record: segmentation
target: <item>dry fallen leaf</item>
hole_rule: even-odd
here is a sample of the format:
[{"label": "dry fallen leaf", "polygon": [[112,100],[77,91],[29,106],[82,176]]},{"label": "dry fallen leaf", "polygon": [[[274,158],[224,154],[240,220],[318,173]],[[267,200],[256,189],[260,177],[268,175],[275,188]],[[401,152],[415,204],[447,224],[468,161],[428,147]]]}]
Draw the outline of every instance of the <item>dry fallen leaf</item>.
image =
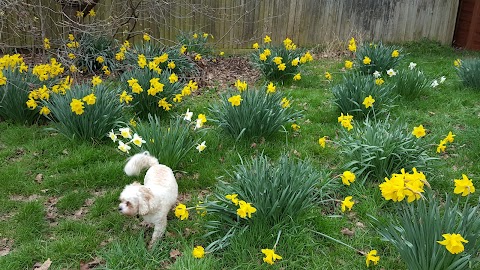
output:
[{"label": "dry fallen leaf", "polygon": [[169,254],[170,254],[170,258],[175,260],[178,257],[182,255],[182,253],[177,249],[172,249]]},{"label": "dry fallen leaf", "polygon": [[37,174],[35,178],[35,182],[40,183],[38,184],[42,183],[43,179],[43,174]]},{"label": "dry fallen leaf", "polygon": [[37,263],[35,264],[33,269],[36,270],[48,270],[52,262],[49,257],[43,264]]},{"label": "dry fallen leaf", "polygon": [[356,224],[355,225],[360,228],[365,228],[365,225],[361,222],[356,222]]},{"label": "dry fallen leaf", "polygon": [[341,231],[341,232],[343,235],[352,236],[355,234],[354,230],[351,230],[347,228],[343,228]]}]

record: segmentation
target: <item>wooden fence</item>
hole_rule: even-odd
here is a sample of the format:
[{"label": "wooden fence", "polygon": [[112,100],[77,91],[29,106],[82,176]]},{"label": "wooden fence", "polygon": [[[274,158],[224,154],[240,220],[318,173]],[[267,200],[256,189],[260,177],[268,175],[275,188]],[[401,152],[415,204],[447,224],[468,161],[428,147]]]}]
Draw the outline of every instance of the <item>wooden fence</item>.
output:
[{"label": "wooden fence", "polygon": [[[309,46],[336,41],[345,41],[353,36],[364,40],[402,42],[427,38],[445,44],[451,44],[454,32],[459,0],[175,0],[156,1],[152,0],[100,0],[94,8],[96,15],[83,18],[74,17],[75,7],[63,6],[59,2],[70,2],[66,0],[53,1],[49,0],[0,0],[0,3],[6,3],[0,10],[0,48],[41,46],[44,37],[55,38],[65,38],[69,32],[91,30],[114,36],[120,40],[145,31],[157,39],[167,43],[174,43],[180,32],[205,32],[213,35],[216,47],[226,49],[247,48],[267,34],[271,36],[274,42],[280,42],[287,36],[300,46]],[[138,35],[131,40],[138,40],[142,35]]]}]

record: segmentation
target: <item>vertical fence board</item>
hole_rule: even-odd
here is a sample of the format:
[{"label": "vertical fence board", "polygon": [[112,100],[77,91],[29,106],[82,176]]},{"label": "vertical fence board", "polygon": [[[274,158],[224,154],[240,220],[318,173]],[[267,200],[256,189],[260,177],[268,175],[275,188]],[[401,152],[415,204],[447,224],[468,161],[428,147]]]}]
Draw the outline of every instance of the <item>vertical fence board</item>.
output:
[{"label": "vertical fence board", "polygon": [[[308,46],[340,39],[346,40],[355,35],[362,36],[366,39],[399,42],[428,38],[446,44],[451,43],[455,26],[459,0],[333,0],[180,0],[172,1],[156,2],[154,7],[162,11],[137,13],[138,21],[133,31],[137,36],[132,40],[140,42],[143,31],[170,44],[175,41],[180,31],[212,34],[215,38],[214,42],[216,46],[226,48],[249,48],[254,40],[259,41],[267,34],[278,44],[288,37],[301,46]],[[42,37],[66,37],[70,29],[57,23],[65,20],[59,1],[37,0],[29,0],[16,5],[32,4],[37,18],[23,18],[32,10],[22,9],[4,10],[6,16],[0,17],[0,46],[28,48],[32,46],[41,47]],[[81,27],[109,22],[125,13],[130,4],[136,5],[141,0],[101,0],[95,8],[97,15],[92,18],[77,19]],[[123,41],[126,37],[125,30],[131,30],[133,20],[120,28],[117,38]],[[148,12],[149,1],[143,1],[141,7]],[[27,19],[27,26],[23,28],[18,27],[17,22],[23,22]]]}]

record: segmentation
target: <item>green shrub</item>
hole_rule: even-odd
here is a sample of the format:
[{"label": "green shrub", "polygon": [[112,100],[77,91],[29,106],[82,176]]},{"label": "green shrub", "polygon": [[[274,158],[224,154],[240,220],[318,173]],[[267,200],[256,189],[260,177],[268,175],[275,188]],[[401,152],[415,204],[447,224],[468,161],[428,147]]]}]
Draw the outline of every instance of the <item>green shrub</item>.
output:
[{"label": "green shrub", "polygon": [[283,126],[301,116],[301,113],[290,106],[290,100],[285,97],[278,91],[271,93],[267,92],[267,86],[260,89],[251,88],[239,93],[239,92],[230,91],[221,95],[219,102],[209,107],[213,117],[212,121],[218,123],[220,128],[237,140],[244,138],[249,139],[254,138],[267,137],[279,131]]},{"label": "green shrub", "polygon": [[273,81],[282,82],[294,80],[298,80],[301,78],[300,73],[300,66],[305,63],[313,60],[311,54],[303,49],[300,49],[288,38],[283,41],[284,45],[282,46],[278,46],[272,45],[269,41],[261,45],[261,46],[256,43],[252,46],[257,50],[251,55],[251,59],[255,67],[257,67],[262,73],[267,81]]},{"label": "green shrub", "polygon": [[[417,270],[450,269],[476,269],[474,265],[478,265],[478,252],[480,248],[480,222],[478,218],[479,204],[473,207],[467,203],[462,207],[457,198],[456,202],[448,194],[445,200],[437,197],[431,192],[427,192],[427,198],[410,203],[400,202],[396,211],[398,215],[385,221],[372,217],[374,226],[381,236],[391,243],[398,251],[402,260],[406,265],[408,269]],[[438,244],[444,234],[459,234],[469,242],[465,244],[465,250],[459,254],[452,254],[442,245]]]},{"label": "green shrub", "polygon": [[[101,72],[103,67],[106,66],[110,71],[115,70],[117,64],[114,57],[114,51],[115,43],[113,39],[103,35],[93,35],[89,33],[85,33],[80,37],[79,42],[80,44],[78,48],[67,48],[67,53],[73,53],[76,57],[74,62],[77,68],[84,73],[89,74],[95,74]],[[97,58],[102,56],[103,61]]]},{"label": "green shrub", "polygon": [[38,78],[29,72],[20,73],[18,69],[12,70],[6,69],[2,71],[0,69],[0,77],[4,76],[6,78],[6,82],[4,85],[0,85],[0,118],[7,120],[11,120],[17,123],[30,125],[39,120],[43,116],[39,113],[41,109],[36,104],[30,108],[25,104],[29,99],[29,93],[36,87],[40,87]]},{"label": "green shrub", "polygon": [[[180,103],[184,97],[189,95],[199,87],[192,81],[186,84],[179,80],[175,73],[171,73],[167,70],[161,71],[160,75],[157,71],[146,68],[135,68],[122,74],[121,79],[123,85],[123,89],[128,89],[122,93],[123,101],[130,103],[134,113],[142,119],[147,119],[149,114],[158,115],[164,115],[174,107],[174,103]],[[127,102],[127,95],[134,100],[128,101]]]},{"label": "green shrub", "polygon": [[257,218],[264,219],[267,223],[274,224],[281,223],[288,220],[294,220],[306,210],[310,209],[315,199],[315,190],[322,184],[320,174],[309,162],[291,158],[284,154],[274,163],[266,156],[261,155],[249,161],[238,164],[228,176],[233,180],[228,183],[224,183],[219,186],[219,194],[238,194],[238,197],[252,203],[257,210],[256,214]]},{"label": "green shrub", "polygon": [[31,124],[37,120],[40,115],[46,116],[50,113],[50,109],[46,106],[40,106],[50,97],[51,93],[57,93],[70,87],[71,82],[70,77],[59,79],[59,76],[64,72],[64,68],[55,58],[51,58],[49,63],[36,65],[30,70],[18,53],[14,55],[4,55],[0,60],[0,117],[24,124]]},{"label": "green shrub", "polygon": [[53,123],[52,130],[60,133],[71,139],[75,139],[99,141],[104,139],[109,131],[116,128],[123,123],[122,116],[123,104],[121,104],[118,97],[120,89],[103,83],[94,87],[88,84],[76,84],[64,94],[55,94],[51,96],[49,100],[44,102],[51,110],[49,117]]},{"label": "green shrub", "polygon": [[186,51],[184,52],[191,54],[197,54],[202,56],[206,56],[211,55],[213,51],[212,47],[208,45],[208,39],[210,36],[213,40],[213,35],[206,33],[201,33],[203,34],[188,32],[181,32],[178,38],[178,43],[185,47]]},{"label": "green shrub", "polygon": [[[374,114],[378,115],[386,113],[393,103],[394,97],[393,91],[394,85],[390,84],[377,84],[375,78],[371,76],[366,76],[356,72],[351,73],[347,73],[343,78],[342,82],[333,86],[332,90],[334,97],[334,102],[339,108],[342,113],[352,115],[356,118],[363,118]],[[376,101],[371,107],[367,108],[367,106],[363,104],[365,99],[370,96]]]},{"label": "green shrub", "polygon": [[133,152],[149,151],[154,156],[158,158],[159,162],[168,166],[175,170],[179,169],[179,165],[197,144],[196,134],[199,130],[193,130],[192,123],[187,121],[180,117],[169,120],[168,125],[163,124],[158,117],[149,115],[148,121],[140,121],[135,128],[135,132],[139,134],[145,141],[141,148],[135,148]]},{"label": "green shrub", "polygon": [[403,168],[409,170],[415,167],[420,170],[425,169],[428,162],[435,158],[430,157],[427,152],[429,147],[424,138],[418,139],[407,131],[406,125],[398,120],[393,121],[388,118],[384,120],[373,120],[368,118],[363,121],[362,126],[358,126],[349,131],[342,129],[342,136],[339,142],[341,151],[345,155],[347,162],[345,166],[347,170],[354,171],[357,177],[364,183],[368,180],[375,182],[379,181]]},{"label": "green shrub", "polygon": [[470,59],[462,60],[459,64],[459,65],[456,69],[459,77],[462,82],[465,86],[480,89],[480,59],[478,58],[473,58],[475,59]]},{"label": "green shrub", "polygon": [[[384,43],[380,42],[375,44],[372,43],[368,44],[362,44],[357,48],[355,61],[357,70],[358,70],[364,74],[372,74],[376,71],[383,73],[390,69],[394,69],[400,62],[404,57],[402,53],[402,49],[395,46],[387,46],[382,44]],[[367,64],[363,61],[368,57],[371,62]],[[398,56],[396,53],[393,52],[398,52]]]},{"label": "green shrub", "polygon": [[392,81],[395,85],[394,92],[406,99],[412,100],[422,95],[429,89],[430,85],[429,81],[426,78],[422,71],[418,70],[414,68],[408,68],[410,69],[405,69],[397,71],[397,75],[392,77]]}]

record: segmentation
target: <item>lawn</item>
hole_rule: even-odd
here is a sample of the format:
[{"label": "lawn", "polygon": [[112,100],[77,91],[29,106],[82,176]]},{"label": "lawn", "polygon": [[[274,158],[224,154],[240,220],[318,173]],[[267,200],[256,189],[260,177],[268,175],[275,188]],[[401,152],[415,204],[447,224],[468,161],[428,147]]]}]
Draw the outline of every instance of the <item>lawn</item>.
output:
[{"label": "lawn", "polygon": [[[202,137],[208,147],[202,152],[192,149],[180,163],[181,169],[175,171],[180,193],[179,202],[191,207],[212,197],[219,190],[218,182],[234,183],[233,174],[238,165],[264,155],[276,163],[282,155],[294,160],[307,160],[318,173],[318,183],[328,188],[324,195],[317,190],[313,204],[298,216],[272,225],[254,214],[247,224],[225,242],[225,246],[198,259],[191,256],[194,246],[207,247],[216,236],[204,237],[208,232],[209,213],[204,217],[191,210],[189,219],[179,220],[171,211],[166,235],[155,247],[146,249],[152,229],[141,225],[141,219],[122,216],[117,210],[119,195],[125,185],[144,177],[127,177],[122,171],[129,154],[122,153],[112,141],[94,142],[68,139],[56,132],[49,130],[49,124],[26,126],[6,121],[0,122],[0,171],[2,186],[0,192],[0,269],[31,269],[50,259],[53,269],[366,269],[365,256],[370,250],[377,250],[381,260],[372,269],[407,269],[393,243],[382,240],[373,223],[373,216],[382,220],[393,220],[398,216],[399,206],[383,198],[379,186],[383,179],[357,180],[348,186],[343,185],[340,177],[349,161],[341,146],[346,132],[337,119],[341,112],[334,103],[332,88],[341,81],[345,72],[344,61],[350,58],[349,54],[333,57],[320,57],[323,52],[314,52],[314,60],[304,65],[301,80],[277,86],[277,91],[291,96],[291,106],[304,114],[295,122],[300,128],[295,131],[290,125],[266,138],[237,140],[227,135],[213,121],[206,121]],[[461,179],[465,173],[477,188],[480,177],[480,144],[476,141],[480,134],[480,90],[462,86],[453,64],[455,60],[480,56],[478,52],[459,50],[425,41],[398,45],[405,56],[397,68],[406,68],[413,61],[429,81],[428,89],[413,101],[399,97],[393,101],[389,118],[404,123],[407,135],[420,124],[426,128],[425,142],[427,154],[435,159],[428,160],[425,174],[433,192],[444,201],[446,193],[453,194],[454,179]],[[182,103],[176,110],[179,115],[188,109],[196,114],[204,112],[209,120],[209,107],[226,91],[222,86],[201,88],[198,94]],[[274,249],[283,258],[270,265],[264,262],[261,249]],[[445,152],[436,153],[438,144],[450,131],[456,135],[454,142],[448,144]],[[350,211],[341,212],[341,200],[351,195],[355,203]],[[468,203],[477,206],[479,197],[477,192],[470,196]],[[434,88],[429,85],[443,75],[446,80]],[[324,149],[317,141],[324,136],[328,138]],[[354,121],[354,128],[362,127],[362,121]],[[330,81],[324,77],[326,71],[334,78]]]}]

